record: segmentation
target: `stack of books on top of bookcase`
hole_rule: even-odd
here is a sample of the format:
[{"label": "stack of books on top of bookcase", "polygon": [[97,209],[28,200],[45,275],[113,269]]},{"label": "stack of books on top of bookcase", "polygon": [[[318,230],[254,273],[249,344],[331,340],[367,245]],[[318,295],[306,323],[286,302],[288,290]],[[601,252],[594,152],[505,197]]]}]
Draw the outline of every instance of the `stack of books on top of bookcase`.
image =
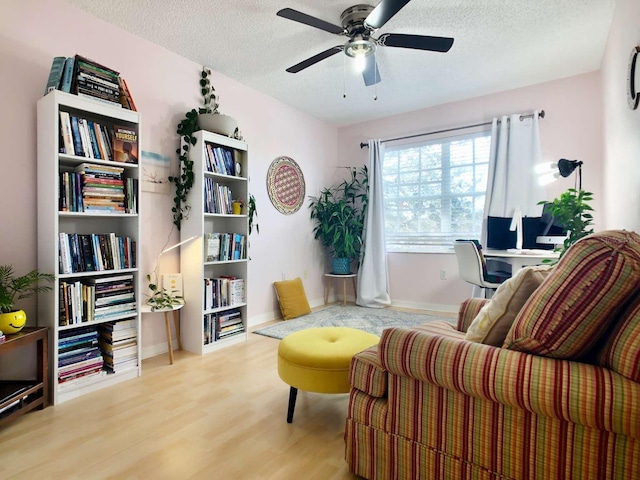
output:
[{"label": "stack of books on top of bookcase", "polygon": [[138,352],[136,319],[124,320],[126,321],[104,323],[99,326],[99,343],[103,354],[105,366],[109,371],[116,373],[122,370],[138,366]]},{"label": "stack of books on top of bookcase", "polygon": [[72,93],[82,97],[89,98],[114,106],[126,108],[130,110],[137,111],[136,107],[126,82],[117,71],[77,54],[73,57],[58,56],[54,57],[45,89],[44,95],[53,90],[61,90],[67,93]]},{"label": "stack of books on top of bookcase", "polygon": [[58,381],[61,385],[65,385],[77,382],[81,379],[87,379],[98,376],[103,375],[103,360],[102,353],[98,344],[98,334],[96,326],[87,326],[59,332],[58,349]]}]

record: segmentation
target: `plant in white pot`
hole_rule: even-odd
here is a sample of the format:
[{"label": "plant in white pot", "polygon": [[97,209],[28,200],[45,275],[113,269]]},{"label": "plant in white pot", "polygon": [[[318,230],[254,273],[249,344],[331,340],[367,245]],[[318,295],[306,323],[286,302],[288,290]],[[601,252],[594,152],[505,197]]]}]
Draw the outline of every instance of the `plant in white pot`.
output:
[{"label": "plant in white pot", "polygon": [[199,83],[203,100],[203,106],[189,111],[185,114],[185,118],[180,121],[177,127],[177,133],[181,140],[181,146],[176,151],[179,160],[180,172],[177,176],[169,176],[169,181],[175,185],[176,189],[172,211],[174,224],[180,231],[181,221],[188,216],[190,207],[187,203],[188,194],[193,185],[194,178],[193,163],[189,158],[190,149],[198,143],[193,133],[200,130],[205,130],[229,136],[242,141],[242,136],[237,126],[237,122],[231,117],[219,113],[219,107],[218,98],[210,81],[211,69],[203,67],[200,77]]},{"label": "plant in white pot", "polygon": [[198,125],[200,129],[232,137],[237,130],[237,124],[236,120],[229,116],[219,112],[219,102],[213,86],[210,80],[211,71],[208,67],[203,67],[200,82],[201,92],[203,99],[203,106],[198,109]]},{"label": "plant in white pot", "polygon": [[42,281],[54,281],[54,276],[50,274],[40,273],[36,269],[22,276],[16,276],[12,266],[3,264],[0,268],[0,330],[6,334],[12,334],[20,331],[26,323],[26,313],[22,310],[15,307],[16,301],[32,297],[40,292],[51,290],[51,286],[39,284]]}]

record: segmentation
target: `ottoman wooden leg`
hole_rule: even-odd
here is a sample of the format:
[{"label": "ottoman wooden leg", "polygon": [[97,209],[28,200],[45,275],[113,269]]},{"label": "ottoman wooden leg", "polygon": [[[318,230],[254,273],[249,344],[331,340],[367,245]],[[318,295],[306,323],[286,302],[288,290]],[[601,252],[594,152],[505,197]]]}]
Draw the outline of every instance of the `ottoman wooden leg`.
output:
[{"label": "ottoman wooden leg", "polygon": [[290,390],[288,408],[287,419],[287,423],[292,423],[294,412],[298,389],[294,387],[291,387]]}]

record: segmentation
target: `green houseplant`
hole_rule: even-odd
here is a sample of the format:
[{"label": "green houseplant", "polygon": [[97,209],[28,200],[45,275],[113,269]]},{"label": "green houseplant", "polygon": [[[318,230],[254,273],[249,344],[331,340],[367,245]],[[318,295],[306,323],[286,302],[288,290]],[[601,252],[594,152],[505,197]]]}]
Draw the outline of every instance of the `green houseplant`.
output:
[{"label": "green houseplant", "polygon": [[[593,222],[593,217],[591,213],[593,209],[588,203],[593,200],[593,194],[587,191],[570,188],[551,202],[551,212],[555,221],[567,228],[568,234],[561,247],[555,249],[560,252],[560,259],[567,250],[567,249],[581,238],[593,233],[591,226]],[[539,204],[543,204],[547,202],[539,202]]]},{"label": "green houseplant", "polygon": [[333,273],[344,274],[350,273],[351,260],[359,264],[363,243],[364,219],[368,202],[368,171],[366,166],[358,170],[352,169],[350,178],[336,186],[323,189],[318,197],[311,196],[309,207],[311,211],[310,217],[314,222],[314,238],[320,240],[322,244],[333,257]]},{"label": "green houseplant", "polygon": [[2,265],[0,269],[0,330],[5,333],[15,333],[21,330],[24,326],[26,322],[26,313],[22,310],[16,309],[15,305],[16,301],[32,297],[40,292],[51,290],[50,285],[42,285],[41,282],[54,280],[54,276],[50,274],[40,273],[36,269],[22,276],[16,276],[12,266],[10,265]]},{"label": "green houseplant", "polygon": [[[193,186],[194,178],[193,163],[189,158],[190,149],[197,143],[194,133],[202,129],[230,136],[242,141],[242,136],[235,121],[230,117],[220,114],[218,98],[210,80],[211,70],[203,66],[199,82],[203,105],[186,112],[185,117],[178,123],[177,132],[181,140],[181,147],[176,150],[179,162],[179,175],[169,177],[169,182],[174,184],[176,189],[172,211],[174,225],[180,230],[182,220],[188,216],[190,208],[187,202],[189,192]],[[221,118],[226,127],[220,129],[215,126]],[[208,117],[210,120],[201,120]]]}]

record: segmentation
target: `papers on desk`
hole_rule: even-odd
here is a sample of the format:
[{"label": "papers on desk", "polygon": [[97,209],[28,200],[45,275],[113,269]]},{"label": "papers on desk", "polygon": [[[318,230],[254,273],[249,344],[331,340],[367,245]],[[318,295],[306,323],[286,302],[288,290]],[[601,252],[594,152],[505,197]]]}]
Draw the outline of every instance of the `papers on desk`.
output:
[{"label": "papers on desk", "polygon": [[546,255],[550,257],[557,255],[557,253],[552,250],[538,249],[518,249],[513,248],[505,250],[509,253],[521,255]]}]

